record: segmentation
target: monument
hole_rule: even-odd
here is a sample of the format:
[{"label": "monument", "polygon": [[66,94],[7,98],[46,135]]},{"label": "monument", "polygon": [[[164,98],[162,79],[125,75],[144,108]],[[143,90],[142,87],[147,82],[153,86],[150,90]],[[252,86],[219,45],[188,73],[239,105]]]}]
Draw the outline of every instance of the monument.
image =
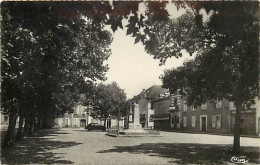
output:
[{"label": "monument", "polygon": [[135,131],[139,130],[143,130],[142,127],[142,126],[139,121],[139,105],[135,103],[136,104],[133,104],[132,114],[133,116],[132,118],[133,122],[131,123],[129,123],[129,129],[127,130],[137,130]]},{"label": "monument", "polygon": [[[118,132],[117,136],[127,137],[131,136],[129,137],[147,136],[160,136],[160,135],[159,131],[153,130],[147,130],[143,129],[141,123],[140,125],[139,109],[139,105],[135,103],[135,104],[132,105],[132,118],[131,122],[132,121],[129,125],[128,129],[123,129]],[[109,135],[109,132],[108,133]]]}]

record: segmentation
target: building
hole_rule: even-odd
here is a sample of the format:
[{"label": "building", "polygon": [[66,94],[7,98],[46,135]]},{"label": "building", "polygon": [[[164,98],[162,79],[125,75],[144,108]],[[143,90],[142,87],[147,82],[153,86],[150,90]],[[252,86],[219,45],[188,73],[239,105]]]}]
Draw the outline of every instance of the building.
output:
[{"label": "building", "polygon": [[[154,111],[152,107],[152,100],[156,99],[159,95],[167,92],[167,90],[163,88],[159,85],[154,85],[149,88],[145,90],[145,89],[139,94],[138,95],[133,97],[132,99],[128,100],[130,107],[135,103],[139,105],[140,120],[140,124],[142,124],[142,127],[145,128],[153,128],[154,126],[153,119]],[[131,122],[133,121],[132,116],[133,112],[131,112],[131,107],[130,109],[130,113],[128,121]]]},{"label": "building", "polygon": [[[260,126],[260,118],[259,114],[260,114],[259,100],[256,100],[256,104],[252,105],[249,107],[244,107],[244,110],[241,111],[240,128],[242,134],[246,134],[250,135],[259,134]],[[232,102],[230,102],[229,111],[230,109],[230,120],[231,126],[230,131],[233,132],[234,132],[235,118],[236,111],[235,110],[234,103]]]},{"label": "building", "polygon": [[[65,113],[64,117],[56,119],[56,124],[59,128],[68,127],[75,128],[84,127],[90,123],[97,123],[100,125],[104,125],[104,121],[99,119],[94,119],[91,115],[91,113],[92,107],[86,107],[81,105],[77,105],[74,109],[73,113]],[[106,122],[106,127],[109,128],[114,127],[118,125],[118,123],[116,119],[108,118]],[[122,118],[119,122],[119,126],[122,127],[124,126],[124,119]]]},{"label": "building", "polygon": [[[219,101],[213,102],[208,101],[204,104],[198,107],[190,106],[187,105],[187,97],[176,94],[165,95],[157,98],[152,101],[152,106],[154,110],[154,114],[153,118],[154,122],[154,128],[163,130],[164,129],[175,129],[184,131],[197,132],[204,132],[215,133],[230,134],[234,132],[235,116],[235,110],[234,103],[224,99]],[[241,113],[241,121],[240,125],[241,129],[241,134],[248,135],[259,135],[260,131],[260,107],[259,100],[256,100],[256,104],[249,107],[244,107]]]},{"label": "building", "polygon": [[[198,132],[200,131],[204,132],[229,134],[234,132],[235,120],[235,116],[236,112],[235,110],[234,103],[229,101],[225,99],[214,102],[207,101],[206,103],[198,107],[190,106],[187,105],[187,97],[183,96],[181,99],[179,108],[180,120],[179,119],[180,125],[180,129],[183,130]],[[259,121],[260,108],[259,107],[259,100],[256,100],[257,104],[252,105],[247,107],[245,106],[241,113],[240,126],[241,134],[246,135],[258,135],[260,126]]]},{"label": "building", "polygon": [[216,104],[209,101],[208,101],[204,104],[198,107],[190,106],[187,105],[187,97],[183,97],[182,102],[181,115],[182,113],[182,121],[181,125],[182,130],[186,130],[199,132],[200,131],[204,132],[221,133],[231,133],[230,129],[230,125],[229,120],[230,122],[229,102],[226,100],[217,101]]},{"label": "building", "polygon": [[89,112],[85,109],[87,108],[81,105],[76,105],[78,106],[75,106],[73,113],[65,113],[64,117],[56,119],[56,124],[60,127],[84,127],[88,124],[90,123],[90,117]]},{"label": "building", "polygon": [[8,115],[4,115],[1,111],[0,114],[0,124],[1,126],[5,126],[9,124],[9,116]]},{"label": "building", "polygon": [[158,98],[152,101],[153,109],[154,107],[154,114],[153,118],[154,122],[154,128],[157,129],[175,129],[180,130],[180,123],[181,117],[180,119],[181,113],[180,108],[182,108],[181,105],[181,96],[176,94],[177,95],[171,95],[168,93],[164,93],[166,94],[161,94]]},{"label": "building", "polygon": [[156,99],[152,101],[152,107],[154,110],[154,114],[153,118],[154,124],[154,129],[160,129],[164,130],[166,129],[170,129],[172,128],[171,117],[171,112],[169,111],[170,103],[171,105],[170,95],[166,96],[163,96],[159,97]]}]

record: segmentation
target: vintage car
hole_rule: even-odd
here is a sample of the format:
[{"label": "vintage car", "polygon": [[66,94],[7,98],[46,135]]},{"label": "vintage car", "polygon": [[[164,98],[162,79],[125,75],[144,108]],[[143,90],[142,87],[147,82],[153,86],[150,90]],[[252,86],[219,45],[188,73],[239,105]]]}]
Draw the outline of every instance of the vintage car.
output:
[{"label": "vintage car", "polygon": [[106,131],[106,130],[105,126],[101,125],[98,125],[98,123],[91,123],[89,124],[84,128],[88,130],[88,131],[95,130],[99,130]]}]

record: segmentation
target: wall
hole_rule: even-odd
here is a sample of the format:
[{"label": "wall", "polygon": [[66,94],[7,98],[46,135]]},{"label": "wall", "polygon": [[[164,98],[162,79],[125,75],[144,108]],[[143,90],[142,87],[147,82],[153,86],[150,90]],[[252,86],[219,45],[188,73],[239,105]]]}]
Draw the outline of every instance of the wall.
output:
[{"label": "wall", "polygon": [[[159,98],[155,100],[152,102],[154,110],[154,118],[155,116],[154,125],[154,129],[160,129],[164,130],[166,129],[170,129],[171,125],[170,118],[166,120],[162,118],[167,118],[167,115],[170,116],[169,108],[170,104],[170,97],[165,97],[167,98]],[[160,119],[156,118],[157,117],[161,116],[165,116]]]},{"label": "wall", "polygon": [[[255,125],[256,127],[256,109],[249,109],[241,112],[241,116],[240,127],[241,134],[250,135],[256,135],[256,130],[257,132]],[[235,111],[232,111],[231,113],[231,117],[230,121],[231,125],[231,133],[235,132],[234,131],[235,117]]]},{"label": "wall", "polygon": [[[206,130],[207,132],[224,133],[229,133],[229,104],[227,100],[222,100],[221,103],[222,104],[220,108],[216,108],[216,106],[208,101],[207,100],[207,105],[205,110],[204,110],[200,107],[195,108],[193,111],[191,106],[187,106],[187,112],[183,111],[184,106],[184,102],[186,99],[185,97],[182,101],[181,112],[182,110],[182,130],[197,131],[201,131],[201,118],[202,116],[206,117]],[[221,117],[221,126],[220,128],[212,127],[212,116],[217,116],[215,115],[220,115]],[[184,127],[183,121],[183,117],[185,117],[186,115],[187,119],[186,127]],[[195,116],[196,120],[195,121],[195,127],[192,126],[192,116]]]},{"label": "wall", "polygon": [[148,124],[147,127],[149,128],[153,128],[154,127],[154,123],[151,119],[151,115],[154,115],[154,110],[151,106],[151,104],[149,101],[148,106],[148,113],[147,117],[148,115],[147,124]]},{"label": "wall", "polygon": [[171,113],[169,111],[170,101],[169,97],[165,98],[161,98],[153,101],[154,115],[163,114],[167,114]]}]

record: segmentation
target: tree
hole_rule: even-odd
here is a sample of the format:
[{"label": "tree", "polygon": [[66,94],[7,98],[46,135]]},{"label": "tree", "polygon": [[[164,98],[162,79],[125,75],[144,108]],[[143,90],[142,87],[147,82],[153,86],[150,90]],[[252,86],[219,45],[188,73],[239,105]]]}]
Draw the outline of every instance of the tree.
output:
[{"label": "tree", "polygon": [[[19,114],[20,118],[20,126],[18,130],[18,139],[20,140],[22,135],[26,135],[30,132],[35,132],[38,124],[39,127],[45,118],[53,118],[61,115],[72,109],[71,102],[76,102],[79,98],[79,93],[83,91],[81,88],[82,84],[91,86],[91,81],[99,79],[104,81],[104,74],[107,70],[107,66],[102,63],[109,57],[110,53],[109,45],[112,41],[111,34],[99,25],[95,26],[91,26],[93,20],[82,16],[68,19],[62,19],[59,14],[55,15],[58,11],[58,6],[46,5],[39,6],[35,3],[28,5],[12,3],[3,3],[3,40],[9,42],[4,42],[2,48],[3,51],[2,56],[2,92],[3,96],[2,103],[2,109],[4,113],[9,114],[10,120],[8,129],[4,144],[4,148],[12,145],[16,119]],[[25,126],[22,131],[22,119],[25,118]],[[43,18],[47,13],[48,19]],[[86,77],[91,80],[85,81]],[[28,14],[29,11],[35,14]],[[64,104],[65,99],[68,103]],[[41,21],[37,20],[42,17]]]},{"label": "tree", "polygon": [[[240,121],[241,111],[245,105],[249,103],[253,104],[255,99],[259,94],[259,66],[258,47],[259,43],[258,36],[258,27],[256,13],[257,15],[258,8],[252,5],[256,3],[237,3],[210,3],[206,5],[207,9],[218,10],[218,13],[213,14],[207,24],[198,27],[206,35],[199,36],[199,39],[204,47],[197,47],[197,57],[193,60],[188,61],[183,64],[183,66],[166,71],[162,78],[163,86],[170,89],[171,93],[179,89],[181,93],[188,96],[188,104],[195,104],[196,107],[208,100],[216,101],[224,98],[230,101],[234,101],[236,108],[235,127],[233,149],[234,152],[238,152],[240,148]],[[232,15],[227,14],[228,10]],[[212,36],[207,38],[203,36]],[[183,43],[188,45],[190,43]]]},{"label": "tree", "polygon": [[116,118],[120,119],[119,118],[121,115],[126,113],[126,95],[122,89],[114,82],[110,83],[112,84],[107,84],[107,85],[102,83],[98,84],[95,90],[93,100],[93,109],[92,116],[96,118],[98,118],[104,120],[104,126],[106,126],[106,121],[109,117]]}]

